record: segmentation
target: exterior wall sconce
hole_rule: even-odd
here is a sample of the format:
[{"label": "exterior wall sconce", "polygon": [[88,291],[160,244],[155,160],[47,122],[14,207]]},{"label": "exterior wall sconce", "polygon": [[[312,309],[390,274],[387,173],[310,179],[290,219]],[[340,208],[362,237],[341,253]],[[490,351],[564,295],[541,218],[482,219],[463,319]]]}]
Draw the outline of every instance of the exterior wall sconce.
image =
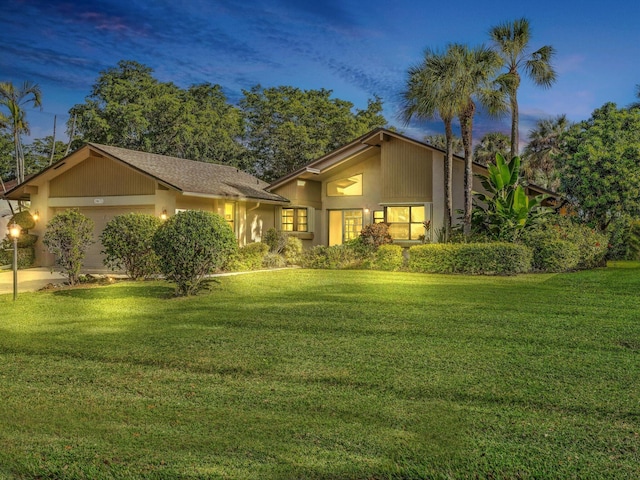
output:
[{"label": "exterior wall sconce", "polygon": [[37,222],[39,219],[39,211],[37,210],[32,214],[32,218],[34,222]]},{"label": "exterior wall sconce", "polygon": [[166,209],[163,209],[161,215],[160,214],[160,219],[163,221],[167,220],[168,216],[167,211]]},{"label": "exterior wall sconce", "polygon": [[17,273],[18,253],[17,242],[19,237],[21,233],[21,229],[20,225],[14,223],[9,226],[9,234],[13,241],[13,301],[17,300],[18,287],[17,286]]}]

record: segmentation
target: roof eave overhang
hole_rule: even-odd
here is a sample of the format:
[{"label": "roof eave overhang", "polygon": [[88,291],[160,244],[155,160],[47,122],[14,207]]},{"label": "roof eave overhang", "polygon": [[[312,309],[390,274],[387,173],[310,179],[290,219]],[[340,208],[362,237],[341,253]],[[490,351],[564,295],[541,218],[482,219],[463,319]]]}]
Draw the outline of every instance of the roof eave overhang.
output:
[{"label": "roof eave overhang", "polygon": [[276,205],[290,203],[289,199],[282,198],[282,200],[274,199],[269,199],[254,197],[249,197],[226,195],[212,194],[208,193],[196,192],[188,192],[184,191],[181,195],[192,197],[205,198],[221,200],[229,200],[245,202],[256,202],[272,204]]}]

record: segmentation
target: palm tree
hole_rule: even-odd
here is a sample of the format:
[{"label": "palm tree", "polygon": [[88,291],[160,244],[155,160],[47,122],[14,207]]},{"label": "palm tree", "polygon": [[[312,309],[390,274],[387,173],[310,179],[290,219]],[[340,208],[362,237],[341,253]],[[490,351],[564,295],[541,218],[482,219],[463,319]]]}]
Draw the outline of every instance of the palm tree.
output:
[{"label": "palm tree", "polygon": [[16,172],[18,184],[24,181],[25,170],[24,165],[24,154],[22,150],[21,135],[23,133],[29,134],[29,126],[26,120],[26,114],[24,107],[30,103],[35,107],[41,107],[41,91],[38,85],[31,82],[25,81],[21,88],[16,88],[11,82],[0,82],[0,105],[6,106],[9,112],[8,121],[8,127],[13,137],[16,161]]},{"label": "palm tree", "polygon": [[476,109],[476,102],[479,102],[485,106],[490,114],[499,114],[505,110],[504,95],[499,89],[493,88],[495,75],[502,63],[498,53],[484,46],[473,48],[459,44],[454,44],[449,47],[448,51],[457,66],[454,82],[459,106],[457,113],[460,122],[465,160],[464,186],[465,190],[463,230],[465,235],[469,235],[471,231],[472,195],[473,174],[472,170],[473,160],[473,120]]},{"label": "palm tree", "polygon": [[[525,176],[527,180],[536,182],[548,189],[555,190],[558,186],[559,181],[555,164],[554,156],[560,153],[560,138],[562,134],[568,130],[571,125],[565,114],[552,119],[545,119],[539,120],[529,134],[529,142],[525,148],[523,154]],[[542,178],[538,178],[541,174]]]},{"label": "palm tree", "polygon": [[[432,146],[441,150],[446,150],[446,135],[442,134],[432,134],[424,137],[423,141],[428,144]],[[460,137],[454,134],[452,141],[452,148],[453,154],[463,156],[463,148],[462,141]]]},{"label": "palm tree", "polygon": [[525,73],[536,85],[546,88],[550,87],[556,80],[556,73],[550,62],[556,51],[552,46],[546,45],[531,53],[528,52],[530,37],[530,27],[528,19],[521,18],[511,22],[506,22],[493,27],[490,31],[490,36],[494,43],[497,52],[503,60],[506,71],[498,77],[497,81],[509,99],[512,119],[511,132],[511,156],[518,156],[519,132],[519,114],[517,92],[521,82],[520,72],[523,68]]},{"label": "palm tree", "polygon": [[474,147],[474,161],[486,166],[490,163],[495,162],[496,154],[500,153],[504,158],[509,158],[508,152],[509,154],[510,141],[509,137],[503,133],[499,132],[489,132],[483,136],[479,143]]},{"label": "palm tree", "polygon": [[451,228],[453,208],[452,191],[452,173],[454,146],[453,121],[459,110],[459,102],[456,96],[455,80],[458,67],[455,63],[455,59],[448,52],[441,52],[430,49],[426,49],[422,63],[409,69],[406,89],[403,93],[403,107],[401,115],[406,125],[412,118],[429,119],[440,117],[445,127],[445,146],[446,156],[444,168],[444,188],[445,200],[444,233],[447,238]]}]

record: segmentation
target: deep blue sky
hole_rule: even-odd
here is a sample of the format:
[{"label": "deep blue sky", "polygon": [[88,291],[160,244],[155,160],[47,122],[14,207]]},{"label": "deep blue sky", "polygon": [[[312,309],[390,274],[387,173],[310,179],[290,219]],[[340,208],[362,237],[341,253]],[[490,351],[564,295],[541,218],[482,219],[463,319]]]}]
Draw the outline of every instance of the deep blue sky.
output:
[{"label": "deep blue sky", "polygon": [[[292,85],[304,89],[331,88],[334,96],[352,102],[361,109],[375,93],[385,101],[385,115],[391,124],[420,139],[428,126],[403,126],[397,118],[399,92],[403,89],[408,66],[419,63],[425,47],[441,48],[451,41],[475,45],[488,42],[488,30],[492,25],[524,16],[532,22],[532,48],[548,44],[555,46],[558,81],[550,90],[539,89],[526,80],[520,89],[521,131],[525,136],[535,119],[563,114],[576,121],[588,118],[593,110],[610,100],[623,107],[634,100],[635,85],[640,83],[640,2],[636,0],[609,1],[577,0],[540,0],[533,2],[486,0],[437,1],[377,0],[272,0],[216,1],[112,0],[100,1],[4,0],[0,22],[0,81],[36,81],[43,91],[43,111],[28,110],[33,138],[51,134],[54,113],[58,116],[59,133],[72,105],[83,102],[101,71],[115,66],[120,59],[136,60],[153,68],[158,79],[185,87],[194,83],[212,82],[222,85],[231,101],[237,101],[243,90],[259,83],[264,86]],[[476,139],[490,129],[509,131],[508,119],[496,122],[477,118]]]}]

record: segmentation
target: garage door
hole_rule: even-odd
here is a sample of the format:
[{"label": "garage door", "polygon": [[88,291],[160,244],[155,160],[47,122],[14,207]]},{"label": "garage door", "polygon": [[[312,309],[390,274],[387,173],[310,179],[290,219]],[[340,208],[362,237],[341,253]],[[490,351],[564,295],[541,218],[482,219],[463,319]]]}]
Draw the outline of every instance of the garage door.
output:
[{"label": "garage door", "polygon": [[[131,207],[132,208],[120,207],[83,207],[78,209],[82,214],[93,220],[94,224],[94,233],[93,231],[94,243],[89,247],[83,263],[83,269],[104,269],[103,259],[104,257],[101,253],[103,248],[100,240],[100,236],[106,225],[114,216],[126,213],[134,212],[139,213],[154,214],[154,207],[145,208]],[[55,213],[63,212],[67,208],[58,208]]]}]

